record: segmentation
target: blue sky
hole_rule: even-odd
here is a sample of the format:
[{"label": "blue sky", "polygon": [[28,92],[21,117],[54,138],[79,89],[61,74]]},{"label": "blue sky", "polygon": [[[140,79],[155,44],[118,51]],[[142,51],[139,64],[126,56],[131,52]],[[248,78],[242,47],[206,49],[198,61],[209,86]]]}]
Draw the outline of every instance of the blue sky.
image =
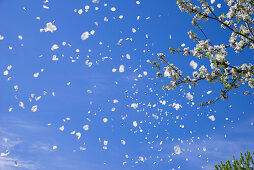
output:
[{"label": "blue sky", "polygon": [[[244,96],[243,92],[250,89],[246,87],[231,92],[229,101],[220,101],[214,105],[200,108],[198,103],[212,99],[219,95],[220,85],[201,82],[195,89],[184,86],[172,91],[164,92],[160,85],[168,83],[168,79],[156,79],[156,71],[152,66],[150,62],[157,59],[156,54],[162,52],[168,56],[168,60],[183,70],[185,74],[190,74],[194,71],[189,65],[191,59],[198,63],[198,67],[209,64],[209,61],[169,53],[168,46],[180,47],[184,43],[192,48],[193,42],[188,37],[187,32],[192,29],[202,36],[191,24],[191,16],[185,13],[181,13],[174,0],[140,0],[140,5],[134,0],[101,0],[97,5],[90,0],[58,0],[40,1],[18,0],[0,0],[0,35],[4,37],[0,42],[0,153],[11,152],[6,156],[0,157],[0,169],[7,170],[17,169],[24,170],[36,169],[41,170],[83,170],[156,169],[213,169],[213,165],[247,150],[254,150],[254,133],[253,96]],[[218,23],[211,22],[203,24],[208,37],[216,44],[228,42],[225,36],[229,35],[230,31],[218,29]],[[231,51],[228,56],[231,63],[236,64],[247,62],[253,63],[253,51],[245,51],[241,54],[236,54]],[[41,31],[50,21],[58,29],[52,32]],[[81,40],[81,34],[92,31],[96,31],[87,40]],[[219,14],[227,9],[222,1],[215,1],[222,4],[222,8],[216,9]],[[174,148],[177,144],[181,149],[182,153],[178,155],[174,153]],[[191,103],[185,96],[189,92],[195,97]],[[55,43],[60,47],[55,50],[50,50]],[[210,115],[215,115],[215,122],[208,119]],[[124,73],[118,70],[120,65],[124,65]],[[39,106],[36,112],[31,111],[32,106]],[[174,103],[182,106],[177,110],[173,107]],[[130,106],[134,103],[138,104],[136,110]],[[83,129],[83,125],[89,125],[88,131]],[[92,62],[92,67],[88,66],[85,62]],[[85,6],[89,6],[89,11],[85,12]],[[24,108],[19,106],[20,101],[24,104]],[[52,60],[53,55],[57,57],[57,61]],[[13,166],[15,161],[19,163],[17,167]],[[82,14],[77,13],[80,9],[84,10]],[[77,132],[82,135],[78,140]],[[59,130],[64,125],[64,131]],[[118,69],[114,73],[111,69]],[[136,121],[137,127],[132,125]],[[37,72],[39,77],[34,76]],[[166,105],[162,104],[165,99]],[[118,45],[120,38],[122,42]],[[212,91],[211,95],[206,93]],[[122,14],[123,18],[119,19]],[[129,60],[126,55],[130,56]]]}]

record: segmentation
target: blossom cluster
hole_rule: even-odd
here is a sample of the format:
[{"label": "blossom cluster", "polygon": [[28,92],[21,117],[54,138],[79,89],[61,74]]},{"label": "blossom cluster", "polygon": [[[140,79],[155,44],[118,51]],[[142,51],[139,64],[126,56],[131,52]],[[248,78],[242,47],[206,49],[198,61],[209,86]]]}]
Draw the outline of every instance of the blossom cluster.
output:
[{"label": "blossom cluster", "polygon": [[[195,5],[188,0],[177,0],[177,3],[181,11],[184,11],[190,14],[194,14],[192,21],[193,26],[198,26],[200,20],[204,21],[208,21],[210,19],[215,20],[220,23],[222,28],[229,29],[233,32],[229,38],[229,45],[237,52],[239,52],[245,48],[246,46],[251,49],[254,49],[254,35],[253,31],[254,31],[253,27],[254,21],[253,17],[254,13],[254,4],[253,0],[225,0],[229,8],[227,14],[223,13],[218,16],[215,14],[214,7],[208,4],[207,0],[198,0],[201,5],[199,6]],[[191,33],[193,34],[188,34],[194,39],[195,34]]]},{"label": "blossom cluster", "polygon": [[[196,71],[194,71],[192,76],[183,77],[182,71],[172,64],[167,61],[165,55],[161,53],[158,54],[158,57],[161,62],[166,64],[167,66],[163,68],[164,73],[159,72],[162,70],[157,60],[153,62],[154,67],[158,69],[157,77],[167,77],[172,79],[168,85],[163,85],[163,90],[175,89],[181,84],[192,84],[193,86],[197,86],[199,80],[206,80],[209,82],[219,82],[224,85],[224,89],[221,92],[220,97],[205,103],[208,105],[213,103],[220,99],[228,99],[228,92],[235,88],[239,88],[240,84],[247,84],[249,87],[254,88],[254,66],[250,63],[244,63],[238,66],[232,66],[226,58],[228,56],[227,49],[232,47],[236,53],[240,53],[245,48],[252,50],[254,49],[254,27],[253,29],[254,21],[254,0],[225,0],[230,10],[226,14],[222,13],[218,18],[215,12],[214,7],[205,0],[198,0],[201,4],[198,6],[188,0],[176,0],[180,10],[194,15],[192,23],[197,29],[198,27],[207,39],[203,40],[195,33],[191,30],[188,32],[189,38],[193,40],[196,44],[194,48],[187,47],[182,49],[178,48],[169,47],[171,53],[181,53],[186,56],[191,55],[199,59],[206,58],[210,60],[210,68],[208,69],[203,65]],[[213,45],[209,39],[208,39],[203,30],[199,25],[200,20],[204,21],[213,20],[220,23],[222,28],[230,30],[232,33],[228,40],[228,44]],[[247,91],[246,90],[245,94],[253,94]]]}]

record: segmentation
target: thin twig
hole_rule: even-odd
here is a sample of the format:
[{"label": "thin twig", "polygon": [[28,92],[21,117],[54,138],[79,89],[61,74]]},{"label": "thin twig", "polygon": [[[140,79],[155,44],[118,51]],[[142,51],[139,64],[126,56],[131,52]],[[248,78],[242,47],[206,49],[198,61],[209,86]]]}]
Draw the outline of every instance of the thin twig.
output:
[{"label": "thin twig", "polygon": [[254,39],[254,35],[250,28],[248,23],[245,22],[245,25],[246,23],[248,30],[249,28],[250,33]]},{"label": "thin twig", "polygon": [[236,31],[233,29],[231,27],[220,20],[218,18],[210,8],[208,5],[208,7],[209,9],[214,16],[215,17],[211,17],[207,15],[201,13],[201,15],[208,17],[208,18],[216,20],[222,24],[235,33],[244,37],[248,39],[249,39],[249,40],[254,42],[254,39],[252,39],[245,35]]},{"label": "thin twig", "polygon": [[[161,59],[164,61],[162,62],[164,62],[170,66],[174,71],[178,72],[178,70],[171,66],[169,62],[167,61],[162,57]],[[182,76],[182,75],[179,76],[183,79],[184,79]]]}]

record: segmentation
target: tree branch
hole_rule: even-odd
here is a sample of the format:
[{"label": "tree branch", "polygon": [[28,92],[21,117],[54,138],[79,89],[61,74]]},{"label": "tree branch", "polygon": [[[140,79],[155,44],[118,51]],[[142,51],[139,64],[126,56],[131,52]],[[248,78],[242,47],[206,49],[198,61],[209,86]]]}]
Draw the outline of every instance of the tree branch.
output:
[{"label": "tree branch", "polygon": [[252,39],[245,35],[236,31],[233,29],[231,27],[220,20],[218,18],[211,9],[210,6],[207,6],[213,15],[215,17],[211,17],[207,15],[203,14],[202,15],[212,19],[216,20],[232,31],[237,34],[242,36],[248,39],[249,39],[249,40],[254,42],[254,39]]},{"label": "tree branch", "polygon": [[[169,62],[162,57],[161,59],[164,61],[162,62],[164,62],[170,66],[174,71],[178,72],[178,70],[171,66]],[[183,79],[184,79],[182,76],[182,75],[179,76]]]}]

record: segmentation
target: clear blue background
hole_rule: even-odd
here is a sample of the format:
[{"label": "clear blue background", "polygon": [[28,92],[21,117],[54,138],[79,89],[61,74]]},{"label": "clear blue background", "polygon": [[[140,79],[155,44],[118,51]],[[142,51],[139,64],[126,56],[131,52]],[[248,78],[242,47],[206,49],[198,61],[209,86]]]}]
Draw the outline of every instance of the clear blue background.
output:
[{"label": "clear blue background", "polygon": [[[162,80],[155,78],[156,71],[147,60],[153,61],[157,59],[156,54],[162,52],[166,54],[168,60],[183,70],[185,75],[192,74],[193,70],[189,65],[191,60],[196,61],[199,66],[209,64],[208,60],[201,61],[196,58],[169,54],[168,46],[180,47],[182,43],[192,47],[194,42],[188,38],[187,32],[191,29],[195,29],[191,24],[191,16],[185,13],[181,13],[174,0],[145,0],[138,6],[134,0],[119,0],[105,1],[101,0],[99,4],[93,4],[91,0],[82,1],[52,0],[45,4],[50,9],[43,9],[44,1],[14,0],[0,0],[0,34],[5,38],[0,43],[0,152],[4,152],[7,148],[11,153],[6,157],[0,157],[0,169],[7,170],[17,169],[62,170],[78,170],[159,169],[213,169],[213,165],[221,160],[231,159],[233,155],[239,156],[239,152],[253,151],[254,145],[254,135],[253,96],[244,96],[243,93],[248,87],[230,92],[230,101],[221,101],[209,107],[198,108],[199,103],[212,99],[219,95],[220,85],[201,82],[198,87],[190,89],[186,85],[174,91],[165,92],[161,90],[161,85],[170,82],[166,78]],[[230,31],[219,29],[220,25],[216,21],[202,24],[207,35],[211,40],[213,44],[227,43]],[[227,57],[232,64],[240,64],[246,62],[253,63],[253,51],[245,51],[241,54],[235,54],[232,50]],[[46,23],[54,21],[57,28],[56,32],[40,32],[40,28],[45,28]],[[95,35],[91,35],[87,40],[82,41],[80,37],[83,32],[95,30]],[[194,94],[194,106],[184,97],[187,92]],[[43,97],[38,101],[28,102],[31,93]],[[125,67],[125,73],[112,72],[113,67],[117,69],[122,63]],[[84,9],[86,4],[90,6],[89,11],[79,15],[74,9]],[[222,9],[216,9],[218,14],[227,10],[225,2],[215,1],[222,4]],[[177,144],[183,152],[179,155],[174,155],[174,148]],[[9,64],[13,66],[6,77],[2,74]],[[79,141],[75,135],[69,134],[74,130],[82,134]],[[176,111],[171,105],[177,102],[183,107]],[[109,140],[108,150],[103,150],[103,140]],[[94,64],[90,68],[85,65],[88,54],[90,61]],[[58,44],[60,48],[54,51],[50,51],[53,44]],[[33,105],[38,105],[38,111],[34,113],[30,110]],[[140,103],[136,110],[129,106],[133,103]],[[24,101],[25,109],[18,107],[19,101]],[[37,79],[33,77],[34,73],[39,72],[44,69]],[[207,116],[214,115],[216,119],[213,123]],[[86,124],[90,125],[87,132],[81,128]],[[60,61],[52,61],[53,54],[58,57]],[[61,46],[64,40],[72,46]],[[132,121],[138,121],[138,127],[133,127]],[[146,70],[149,75],[138,78]],[[125,58],[126,53],[131,55],[131,61]],[[123,39],[121,46],[117,45],[118,39]],[[167,100],[166,106],[161,104],[160,100]],[[70,57],[80,58],[72,63]],[[140,156],[147,159],[143,162],[138,160]],[[116,7],[116,12],[111,12],[110,7]],[[19,85],[19,90],[15,92],[14,85]],[[106,117],[110,121],[106,123],[101,120]],[[66,126],[63,132],[59,130],[62,125]],[[151,114],[159,115],[159,119],[155,119]],[[70,117],[70,121],[62,122],[66,117]],[[118,99],[120,103],[114,104],[113,99]],[[18,35],[23,35],[23,40],[18,40]],[[86,147],[85,151],[79,150],[80,146]],[[51,149],[55,144],[59,148],[55,150]],[[18,161],[18,167],[14,167],[14,161]],[[122,20],[118,19],[119,14],[124,16]],[[210,95],[205,94],[210,90],[214,91]],[[13,112],[8,112],[9,107],[13,107]],[[104,17],[109,18],[108,22],[103,21]],[[126,141],[126,145],[121,144],[122,139]],[[136,29],[137,33],[132,33],[132,28]],[[156,107],[148,107],[149,102]],[[4,142],[3,138],[8,138],[8,143]],[[93,90],[91,94],[87,93],[88,89]],[[94,25],[95,21],[99,22],[99,26]],[[195,30],[201,38],[199,30]],[[13,46],[13,50],[9,50],[9,46]],[[56,96],[52,96],[51,92],[55,92]],[[129,36],[132,40],[125,41]],[[106,56],[112,58],[103,60]],[[48,93],[43,96],[43,90]],[[93,8],[99,7],[98,12]],[[65,85],[70,81],[71,86]],[[112,112],[113,106],[117,110]],[[81,50],[78,54],[75,49]],[[184,128],[178,127],[184,124]],[[42,18],[37,21],[36,17]],[[129,158],[124,157],[129,154]],[[125,165],[121,164],[126,161]]]}]

